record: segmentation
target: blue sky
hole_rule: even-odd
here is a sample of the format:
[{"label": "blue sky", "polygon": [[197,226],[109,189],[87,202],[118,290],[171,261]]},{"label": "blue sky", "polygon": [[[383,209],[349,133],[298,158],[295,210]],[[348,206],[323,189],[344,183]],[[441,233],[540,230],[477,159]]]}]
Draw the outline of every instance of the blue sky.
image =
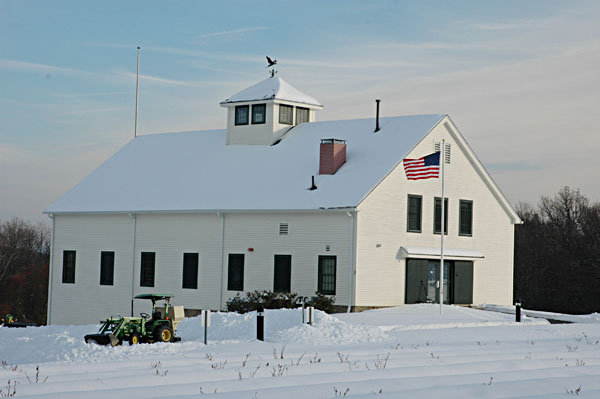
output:
[{"label": "blue sky", "polygon": [[202,1],[0,1],[0,219],[18,216],[34,221],[47,219],[41,212],[134,136],[136,46],[141,45],[140,134],[225,127],[225,111],[218,102],[267,77],[264,55],[279,59],[278,75],[326,105],[318,120],[372,117],[375,98],[381,98],[383,116],[423,113],[448,113],[511,201],[536,202],[541,195],[551,195],[564,185],[576,187],[594,200],[600,200],[600,135],[598,129],[600,118],[600,2],[594,1],[452,1],[304,1]]}]

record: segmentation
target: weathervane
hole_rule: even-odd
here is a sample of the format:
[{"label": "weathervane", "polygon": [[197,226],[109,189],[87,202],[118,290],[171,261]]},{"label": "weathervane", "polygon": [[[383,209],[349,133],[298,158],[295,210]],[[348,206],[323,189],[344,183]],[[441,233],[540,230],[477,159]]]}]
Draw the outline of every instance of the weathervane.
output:
[{"label": "weathervane", "polygon": [[274,67],[277,63],[277,61],[276,59],[274,60],[267,56],[266,57],[268,64],[266,68],[271,68],[272,66],[271,72],[270,70],[271,77],[274,77],[275,75],[278,71],[275,70]]}]

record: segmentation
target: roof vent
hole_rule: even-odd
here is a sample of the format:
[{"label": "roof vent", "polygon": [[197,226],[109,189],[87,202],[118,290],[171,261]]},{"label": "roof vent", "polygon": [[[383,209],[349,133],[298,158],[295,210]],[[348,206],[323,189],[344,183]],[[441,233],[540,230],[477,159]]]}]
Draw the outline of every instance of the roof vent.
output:
[{"label": "roof vent", "polygon": [[330,138],[331,139],[321,139],[320,150],[320,157],[319,174],[327,174],[331,175],[336,173],[339,168],[346,162],[346,140]]},{"label": "roof vent", "polygon": [[381,99],[376,99],[376,126],[374,131],[375,133],[379,131],[380,130],[379,121],[379,112]]},{"label": "roof vent", "polygon": [[315,184],[314,174],[312,177],[312,184],[310,188],[308,189],[312,191],[317,189],[317,187]]},{"label": "roof vent", "polygon": [[[450,143],[446,143],[445,146],[445,162],[446,164],[450,164],[451,154],[451,145]],[[440,142],[435,142],[434,145],[434,151],[436,152],[440,152],[441,144]]]},{"label": "roof vent", "polygon": [[289,227],[288,223],[280,223],[279,228],[279,235],[283,235],[287,236],[289,231]]}]

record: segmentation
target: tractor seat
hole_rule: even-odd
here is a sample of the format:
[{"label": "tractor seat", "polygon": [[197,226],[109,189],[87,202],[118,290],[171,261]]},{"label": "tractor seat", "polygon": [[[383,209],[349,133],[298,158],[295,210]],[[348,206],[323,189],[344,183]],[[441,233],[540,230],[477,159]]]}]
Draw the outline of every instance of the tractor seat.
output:
[{"label": "tractor seat", "polygon": [[162,316],[160,311],[155,311],[154,313],[153,311],[152,318],[154,320],[159,320],[163,317],[160,316]]}]

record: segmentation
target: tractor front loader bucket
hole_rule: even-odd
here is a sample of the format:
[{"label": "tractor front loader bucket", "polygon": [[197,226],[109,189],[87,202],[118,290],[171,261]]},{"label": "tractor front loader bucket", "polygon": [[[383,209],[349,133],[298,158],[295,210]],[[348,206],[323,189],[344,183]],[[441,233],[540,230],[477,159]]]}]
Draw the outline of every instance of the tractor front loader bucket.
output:
[{"label": "tractor front loader bucket", "polygon": [[115,346],[119,345],[119,339],[115,337],[113,333],[107,334],[89,334],[84,337],[86,343],[93,343],[106,346],[107,345]]}]

